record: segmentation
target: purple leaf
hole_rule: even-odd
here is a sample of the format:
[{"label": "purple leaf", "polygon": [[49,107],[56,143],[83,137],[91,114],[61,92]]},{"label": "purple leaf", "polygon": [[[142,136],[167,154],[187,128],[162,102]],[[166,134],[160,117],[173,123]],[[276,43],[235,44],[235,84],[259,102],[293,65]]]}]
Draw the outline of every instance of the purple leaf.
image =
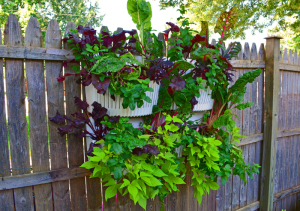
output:
[{"label": "purple leaf", "polygon": [[115,123],[119,122],[120,116],[115,116],[113,117],[109,117],[109,121],[113,123]]},{"label": "purple leaf", "polygon": [[58,133],[62,136],[63,136],[67,134],[72,132],[75,127],[74,126],[71,122],[70,124],[69,124],[64,127],[59,127],[58,129]]},{"label": "purple leaf", "polygon": [[106,78],[102,81],[100,81],[99,77],[95,76],[96,75],[93,75],[92,82],[93,86],[97,89],[97,93],[101,94],[105,94],[105,93],[109,86],[111,80],[110,78]]},{"label": "purple leaf", "polygon": [[158,151],[158,146],[155,146],[149,145],[148,144],[146,145],[142,148],[137,148],[133,149],[132,154],[140,155],[144,153],[147,154],[152,154],[158,156],[156,155],[160,154],[159,149]]},{"label": "purple leaf", "polygon": [[88,123],[88,118],[87,120],[84,114],[80,112],[77,112],[71,115],[76,118],[73,121],[73,122],[76,126],[78,128],[84,128],[85,124]]},{"label": "purple leaf", "polygon": [[106,108],[101,106],[101,104],[99,104],[99,103],[95,101],[96,102],[93,102],[92,106],[94,107],[91,116],[92,114],[92,118],[95,120],[95,124],[96,124],[96,120],[98,120],[102,121],[103,117],[107,114],[107,110]]},{"label": "purple leaf", "polygon": [[174,90],[181,90],[185,87],[186,83],[186,81],[179,76],[176,76],[171,79],[171,83],[168,85]]},{"label": "purple leaf", "polygon": [[79,106],[77,107],[83,110],[87,109],[89,106],[89,105],[86,101],[82,101],[79,97],[74,97],[75,99],[75,105]]},{"label": "purple leaf", "polygon": [[53,117],[49,119],[50,121],[56,124],[61,124],[65,123],[65,117],[59,114],[59,113],[57,110],[56,116]]}]

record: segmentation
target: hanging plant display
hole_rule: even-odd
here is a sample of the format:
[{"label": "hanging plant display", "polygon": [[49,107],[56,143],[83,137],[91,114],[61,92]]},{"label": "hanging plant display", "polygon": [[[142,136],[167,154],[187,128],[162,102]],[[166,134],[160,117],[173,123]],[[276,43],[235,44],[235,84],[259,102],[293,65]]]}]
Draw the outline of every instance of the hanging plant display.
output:
[{"label": "hanging plant display", "polygon": [[[230,175],[238,175],[245,183],[247,175],[251,180],[253,173],[258,173],[258,165],[246,164],[243,159],[243,152],[238,146],[240,135],[233,118],[232,108],[241,110],[250,107],[253,103],[242,103],[246,89],[246,85],[253,82],[261,73],[260,69],[248,72],[241,76],[231,85],[234,70],[229,60],[237,55],[242,48],[239,42],[231,43],[227,49],[221,45],[230,35],[238,16],[236,7],[222,14],[216,23],[215,32],[221,35],[219,41],[213,45],[209,44],[208,24],[204,22],[201,31],[197,32],[191,29],[189,20],[183,17],[186,11],[182,7],[180,11],[182,16],[178,18],[181,26],[168,22],[169,28],[164,33],[165,40],[161,40],[152,32],[151,23],[152,12],[150,3],[143,0],[127,0],[128,11],[137,27],[138,31],[122,31],[118,33],[103,31],[98,35],[94,29],[80,26],[67,36],[66,40],[72,47],[75,57],[77,74],[67,74],[58,78],[61,82],[68,76],[78,77],[78,83],[98,91],[91,96],[87,93],[88,103],[76,96],[75,105],[82,110],[68,117],[59,113],[49,120],[61,125],[58,129],[61,136],[76,132],[79,137],[88,137],[94,140],[90,145],[87,153],[89,160],[81,165],[92,171],[91,177],[101,178],[105,191],[105,200],[116,196],[117,192],[123,195],[129,194],[131,199],[145,209],[148,199],[159,197],[161,203],[167,195],[178,190],[177,185],[183,184],[189,168],[191,175],[194,194],[200,205],[203,195],[219,188],[217,180],[220,176],[223,186]],[[207,95],[209,106],[202,110],[208,110],[201,119],[191,122],[190,117],[194,116],[201,97]],[[119,117],[149,115],[144,118],[144,124],[136,129],[128,122],[129,118]],[[167,56],[163,57],[164,42],[167,42]],[[145,114],[139,113],[143,106],[149,108]],[[138,53],[143,57],[140,61],[133,55]],[[124,110],[129,108],[131,113]]]}]

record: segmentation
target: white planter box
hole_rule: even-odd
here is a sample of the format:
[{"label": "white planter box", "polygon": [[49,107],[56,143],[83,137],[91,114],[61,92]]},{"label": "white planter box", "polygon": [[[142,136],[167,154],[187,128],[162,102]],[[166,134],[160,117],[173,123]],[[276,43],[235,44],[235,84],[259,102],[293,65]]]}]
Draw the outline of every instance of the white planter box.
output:
[{"label": "white planter box", "polygon": [[[91,85],[86,87],[86,99],[87,103],[91,105],[95,100],[108,110],[108,115],[111,116],[131,117],[135,117],[148,115],[152,114],[152,110],[153,106],[157,104],[158,97],[159,91],[159,85],[154,82],[150,82],[149,87],[150,87],[155,91],[153,92],[146,92],[146,94],[152,101],[152,103],[148,103],[144,101],[144,105],[140,108],[136,107],[136,109],[132,111],[129,107],[125,109],[124,109],[122,105],[123,100],[119,95],[115,95],[115,101],[112,99],[108,89],[105,95],[101,94],[98,94],[96,89]],[[90,105],[90,113],[92,109]]]},{"label": "white planter box", "polygon": [[[208,87],[207,91],[206,91],[202,89],[198,92],[200,93],[200,97],[195,99],[199,102],[194,106],[194,110],[192,111],[205,111],[210,110],[212,109],[214,100],[211,97],[211,91]],[[172,106],[171,105],[171,110],[176,110],[178,108],[174,102]]]}]

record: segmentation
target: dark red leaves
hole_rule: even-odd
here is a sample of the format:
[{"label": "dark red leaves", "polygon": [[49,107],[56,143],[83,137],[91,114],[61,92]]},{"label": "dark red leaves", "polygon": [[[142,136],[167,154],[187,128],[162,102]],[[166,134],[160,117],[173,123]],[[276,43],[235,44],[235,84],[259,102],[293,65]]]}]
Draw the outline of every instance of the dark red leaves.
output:
[{"label": "dark red leaves", "polygon": [[167,90],[170,95],[172,95],[176,92],[169,86]]},{"label": "dark red leaves", "polygon": [[152,154],[158,156],[156,155],[160,154],[159,149],[158,151],[158,146],[153,146],[148,144],[146,145],[142,148],[137,148],[133,149],[132,154],[140,155],[144,153],[147,154]]},{"label": "dark red leaves", "polygon": [[72,132],[75,127],[72,123],[69,123],[67,126],[63,127],[59,127],[58,130],[59,132],[58,133],[62,136],[63,136]]},{"label": "dark red leaves", "polygon": [[91,115],[95,122],[95,125],[100,125],[102,120],[103,120],[103,117],[107,114],[107,110],[106,108],[101,106],[102,105],[97,102],[95,102],[91,105],[94,107]]},{"label": "dark red leaves", "polygon": [[174,32],[179,32],[180,31],[178,26],[173,23],[169,22],[165,23],[170,26],[171,26],[171,31]]},{"label": "dark red leaves", "polygon": [[169,88],[170,87],[174,90],[181,90],[185,87],[186,83],[186,81],[182,78],[180,76],[176,76],[171,79],[171,83],[169,84]]},{"label": "dark red leaves", "polygon": [[220,56],[221,59],[225,61],[228,65],[228,69],[232,70],[233,68],[233,67],[227,59],[228,58],[224,57]]},{"label": "dark red leaves", "polygon": [[164,34],[165,41],[169,40],[168,39],[169,33],[170,31],[175,32],[179,32],[180,30],[178,26],[173,23],[169,22],[165,23],[170,26],[172,27],[164,31],[163,36]]},{"label": "dark red leaves", "polygon": [[202,36],[198,34],[195,36],[194,37],[191,41],[193,45],[198,42],[205,41],[206,39],[206,37],[204,36]]},{"label": "dark red leaves", "polygon": [[77,105],[79,109],[85,110],[86,109],[90,106],[89,105],[86,101],[82,101],[79,97],[74,97],[75,99],[75,105]]},{"label": "dark red leaves", "polygon": [[50,121],[54,122],[56,124],[61,124],[65,123],[65,117],[59,114],[59,113],[57,110],[56,116],[55,116],[51,118],[50,117]]},{"label": "dark red leaves", "polygon": [[57,77],[57,81],[60,82],[66,81],[65,80],[65,76],[59,76],[61,77]]},{"label": "dark red leaves", "polygon": [[92,78],[92,82],[93,86],[97,89],[97,93],[101,94],[105,94],[105,93],[109,86],[111,80],[110,78],[106,78],[102,81],[95,75],[93,75]]},{"label": "dark red leaves", "polygon": [[[75,103],[82,111],[75,112],[72,116],[73,118],[64,115],[60,115],[58,111],[56,116],[48,119],[52,122],[59,124],[64,124],[66,120],[68,125],[58,128],[58,133],[62,136],[68,134],[73,133],[77,135],[77,137],[81,138],[87,135],[94,140],[102,140],[107,133],[107,130],[101,123],[106,115],[110,118],[107,114],[107,109],[101,106],[99,103],[95,102],[91,105],[94,107],[91,115],[87,110],[89,104],[77,97],[75,97]],[[90,128],[92,132],[86,131],[86,126]],[[94,120],[94,126],[90,119],[90,115]],[[114,118],[114,121],[118,121],[118,118]]]}]

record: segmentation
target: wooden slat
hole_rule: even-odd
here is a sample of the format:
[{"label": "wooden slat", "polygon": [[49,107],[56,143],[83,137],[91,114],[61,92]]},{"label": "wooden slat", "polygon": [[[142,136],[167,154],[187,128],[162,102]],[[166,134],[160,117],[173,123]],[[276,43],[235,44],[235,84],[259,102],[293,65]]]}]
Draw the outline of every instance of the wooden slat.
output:
[{"label": "wooden slat", "polygon": [[208,194],[204,194],[206,195],[203,195],[202,200],[202,202],[199,208],[198,207],[198,211],[204,211],[208,210]]},{"label": "wooden slat", "polygon": [[[48,106],[48,117],[52,117],[55,116],[57,111],[64,115],[64,96],[63,83],[58,82],[56,78],[60,76],[62,69],[62,62],[56,61],[45,61],[46,73],[47,94]],[[52,170],[66,168],[68,167],[66,141],[65,137],[61,137],[57,132],[57,125],[49,121],[49,136],[50,148],[51,168]],[[69,182],[67,179],[66,181],[56,182],[52,183],[53,188],[54,210],[71,210],[70,197],[69,186]],[[56,20],[51,20],[48,26],[45,39],[45,46],[48,50],[49,48],[56,49],[62,49],[61,32],[59,26]]]},{"label": "wooden slat", "polygon": [[[101,210],[102,208],[102,199],[101,188],[100,179],[98,178],[92,178],[86,177],[87,200],[88,206],[88,210],[92,211],[97,210]],[[85,155],[86,155],[85,160],[86,162],[88,160],[86,153],[88,150],[89,146],[87,146],[87,138],[89,137],[84,137]],[[82,92],[82,97],[84,101],[86,101],[86,97],[85,86],[81,86]]]},{"label": "wooden slat", "polygon": [[276,37],[268,37],[266,43],[266,65],[265,100],[265,107],[264,109],[266,114],[265,118],[264,136],[263,147],[262,176],[262,184],[260,198],[261,203],[259,208],[262,210],[272,210],[273,208],[274,179],[274,175],[276,159],[276,143],[277,139],[278,119],[278,107],[279,75],[279,66],[280,44],[280,38]]},{"label": "wooden slat", "polygon": [[[242,134],[246,136],[250,136],[250,108],[247,108],[242,111],[243,120],[242,125]],[[246,184],[242,181],[241,180],[240,193],[240,207],[244,207],[247,203],[247,192],[248,184]],[[248,43],[246,42],[244,46],[244,50],[243,57],[244,60],[250,60],[251,58],[250,48]],[[251,88],[251,84],[247,84],[246,86],[247,90],[244,96],[244,103],[251,101],[251,95],[252,91]],[[249,162],[249,145],[245,145],[242,147],[243,153],[243,158],[246,164]],[[249,72],[248,71],[248,70],[244,70],[243,73]],[[248,180],[247,176],[246,179]]]},{"label": "wooden slat", "polygon": [[179,185],[177,186],[179,190],[179,192],[177,192],[177,201],[176,209],[179,210],[183,210],[191,211],[190,207],[189,198],[194,196],[193,195],[191,192],[191,186],[189,174],[190,174],[189,169],[188,170],[186,174],[185,183],[187,184]]},{"label": "wooden slat", "polygon": [[231,175],[228,179],[225,185],[225,189],[224,194],[225,198],[224,203],[224,210],[227,211],[231,211],[232,207],[232,184],[233,176]]},{"label": "wooden slat", "polygon": [[[32,168],[33,172],[47,171],[50,170],[49,165],[49,151],[48,146],[47,123],[46,114],[45,93],[44,66],[43,61],[31,60],[26,60],[27,89],[28,91],[29,115],[29,122],[31,150],[32,164]],[[35,186],[34,189],[36,210],[52,210],[53,208],[51,186],[50,182],[49,184]],[[43,38],[41,30],[37,18],[31,17],[27,26],[25,36],[25,40],[24,44],[28,47],[42,47],[43,43]]]},{"label": "wooden slat", "polygon": [[[206,210],[215,211],[216,211],[216,197],[217,191],[213,190],[211,190],[209,195],[208,196],[208,209]],[[192,211],[195,209],[190,209],[190,211]]]},{"label": "wooden slat", "polygon": [[221,182],[221,178],[219,176],[218,179],[219,189],[217,190],[216,201],[216,210],[218,211],[222,211],[224,207],[224,199],[225,201],[224,192],[224,187]]},{"label": "wooden slat", "polygon": [[[4,78],[3,75],[4,75],[3,68],[3,60],[4,59],[0,58],[0,141],[0,170],[3,175],[4,171],[10,169],[9,156],[8,140],[7,131],[6,119],[5,102]],[[3,190],[5,191],[0,191],[0,210],[12,210],[14,209],[13,192],[12,190]],[[0,47],[2,44],[2,37],[1,28],[0,31]]]},{"label": "wooden slat", "polygon": [[[25,104],[25,95],[24,91],[25,87],[24,80],[24,67],[23,60],[11,59],[6,59],[6,84],[7,104],[8,114],[9,136],[11,155],[11,162],[13,170],[11,174],[16,175],[24,173],[30,173],[30,169],[28,137]],[[5,25],[4,38],[5,44],[11,46],[23,46],[23,40],[20,26],[16,16],[14,15],[10,15]],[[32,210],[34,209],[32,192],[31,187],[26,187],[14,190],[15,204],[15,210]]]},{"label": "wooden slat", "polygon": [[[71,205],[71,209],[81,211],[86,210],[87,208],[86,200],[81,200],[86,198],[85,183],[85,178],[78,178],[70,180],[71,198],[72,202]],[[76,136],[76,134],[68,134],[67,137],[68,145],[69,167],[78,167],[84,162],[83,139]],[[77,111],[81,111],[74,103],[74,97],[78,97],[81,98],[81,88],[80,84],[76,83],[77,78],[73,77],[67,77],[65,81],[65,88],[66,110],[66,115],[69,116]],[[76,70],[72,69],[71,67],[79,64],[73,63],[68,63],[64,70],[66,74],[67,73],[76,73]],[[76,29],[74,22],[68,22],[66,28],[65,34],[69,33],[69,29]],[[69,51],[69,47],[67,43],[68,42],[64,42],[64,49]]]},{"label": "wooden slat", "polygon": [[49,49],[38,47],[31,47],[15,46],[11,46],[3,45],[1,46],[0,47],[0,57],[14,59],[29,59],[40,60],[61,61],[65,61],[70,60],[75,58],[72,52],[68,50],[68,51],[60,49]]},{"label": "wooden slat", "polygon": [[167,211],[174,211],[176,210],[177,202],[178,198],[177,200],[177,193],[175,192],[173,192],[167,196],[168,204],[167,209],[168,207]]},{"label": "wooden slat", "polygon": [[289,189],[282,191],[278,193],[274,194],[274,202],[284,198],[289,195],[293,194],[298,193],[300,192],[300,185],[293,187]]},{"label": "wooden slat", "polygon": [[[261,180],[260,176],[261,168],[258,170],[260,171],[259,173],[254,175],[254,201],[260,200],[259,199],[259,195]],[[262,141],[255,143],[255,163],[260,165],[261,167],[262,165]]]},{"label": "wooden slat", "polygon": [[83,168],[77,167],[73,168],[68,168],[55,170],[39,172],[30,174],[25,174],[14,176],[6,176],[0,179],[0,190],[11,189],[26,187],[34,185],[38,185],[56,182],[87,176],[91,174],[92,173],[88,170]]},{"label": "wooden slat", "polygon": [[[233,175],[232,186],[232,209],[234,210],[239,208],[240,206],[239,200],[240,192],[241,179],[240,180],[239,176],[235,175],[234,177]],[[236,111],[236,115],[239,117],[235,120],[236,122],[236,126],[240,128],[240,135],[242,132],[242,128],[241,130],[242,124],[242,111],[237,109]],[[236,80],[242,75],[242,71],[239,71],[239,70],[234,74],[236,75],[235,78]],[[242,54],[242,52],[241,50],[239,58]],[[243,142],[244,141],[240,142],[243,143]]]},{"label": "wooden slat", "polygon": [[254,211],[258,210],[260,204],[257,200],[257,202],[255,202],[244,207],[237,210],[235,211]]}]

